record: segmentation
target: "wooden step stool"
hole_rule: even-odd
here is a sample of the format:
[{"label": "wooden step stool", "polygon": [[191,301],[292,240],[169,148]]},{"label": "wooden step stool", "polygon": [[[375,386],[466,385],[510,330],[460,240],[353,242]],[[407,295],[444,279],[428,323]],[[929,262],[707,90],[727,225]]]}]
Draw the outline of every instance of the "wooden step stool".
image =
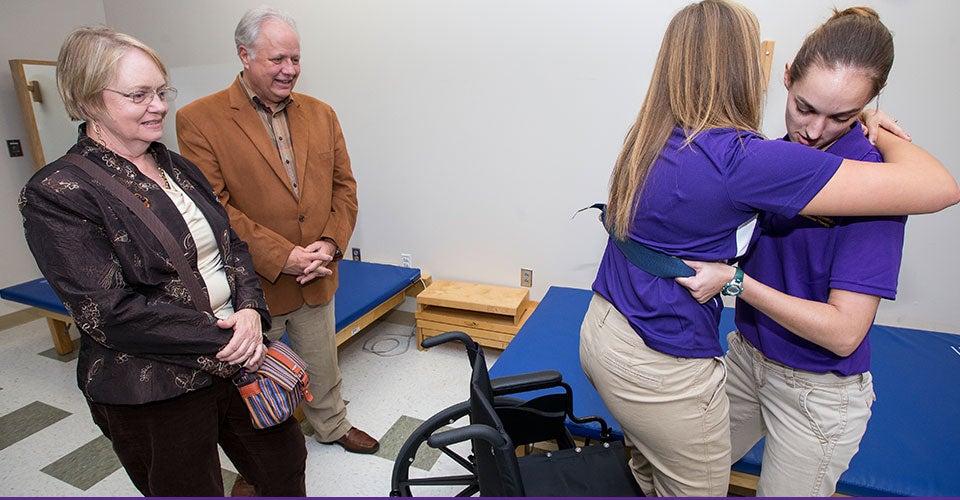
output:
[{"label": "wooden step stool", "polygon": [[423,351],[421,344],[424,339],[450,331],[462,331],[483,346],[499,349],[504,349],[536,307],[537,303],[529,300],[529,293],[527,289],[441,280],[436,280],[422,292],[417,295],[418,306],[415,315],[417,322],[417,346]]}]

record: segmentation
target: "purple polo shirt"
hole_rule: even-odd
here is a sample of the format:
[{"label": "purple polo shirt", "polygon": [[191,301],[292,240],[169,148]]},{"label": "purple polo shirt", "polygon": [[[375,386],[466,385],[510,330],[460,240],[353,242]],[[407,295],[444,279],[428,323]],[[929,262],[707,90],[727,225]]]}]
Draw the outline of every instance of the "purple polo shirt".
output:
[{"label": "purple polo shirt", "polygon": [[[727,260],[743,255],[752,238],[758,212],[769,211],[788,217],[796,215],[832,177],[843,160],[837,156],[786,141],[769,141],[756,134],[724,129],[703,131],[690,145],[684,145],[685,135],[678,126],[674,131],[653,168],[643,193],[629,237],[665,254],[697,260]],[[696,302],[687,290],[673,280],[656,277],[633,266],[609,240],[592,289],[618,308],[649,347],[673,356],[702,358],[722,355],[717,331],[722,302],[717,298],[702,305]]]},{"label": "purple polo shirt", "polygon": [[[826,303],[831,289],[840,289],[895,300],[902,253],[906,217],[828,217],[808,218],[801,216],[791,218],[765,213],[760,220],[760,236],[741,264],[747,274],[757,280],[792,296]],[[739,330],[748,341],[770,359],[791,367],[818,373],[833,372],[843,377],[869,371],[870,355],[869,335],[848,357],[841,357],[822,347],[793,334],[742,300],[737,300],[736,323]],[[862,128],[857,125],[826,150],[848,159],[881,162],[882,157],[863,135]]]}]

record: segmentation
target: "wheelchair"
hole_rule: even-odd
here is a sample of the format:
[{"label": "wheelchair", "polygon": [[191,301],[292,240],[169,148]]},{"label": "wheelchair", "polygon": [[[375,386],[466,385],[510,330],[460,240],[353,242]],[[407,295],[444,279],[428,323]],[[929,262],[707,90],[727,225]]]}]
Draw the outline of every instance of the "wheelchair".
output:
[{"label": "wheelchair", "polygon": [[[427,420],[414,431],[401,448],[394,464],[390,496],[639,496],[643,495],[628,466],[622,442],[610,439],[610,429],[601,417],[591,416],[580,418],[573,415],[572,389],[562,381],[561,373],[553,370],[489,379],[482,347],[463,332],[449,332],[423,340],[426,348],[457,340],[465,346],[472,370],[469,400],[448,407]],[[564,424],[567,419],[579,423],[598,422],[601,428],[599,444],[578,446]],[[447,463],[431,476],[414,472],[418,457],[432,450],[438,450]],[[557,450],[517,457],[517,447],[554,441]],[[548,389],[547,394],[525,400],[511,395]]]}]

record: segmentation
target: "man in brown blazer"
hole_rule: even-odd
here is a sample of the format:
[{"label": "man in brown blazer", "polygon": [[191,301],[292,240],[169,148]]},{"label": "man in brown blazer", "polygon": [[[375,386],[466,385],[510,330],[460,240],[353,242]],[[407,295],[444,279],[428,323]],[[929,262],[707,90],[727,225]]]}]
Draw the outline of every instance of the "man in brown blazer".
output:
[{"label": "man in brown blazer", "polygon": [[310,388],[315,400],[304,404],[304,412],[319,442],[339,444],[352,453],[375,453],[379,447],[378,441],[349,423],[340,390],[341,376],[337,363],[333,297],[338,284],[337,263],[354,230],[358,209],[356,186],[340,125],[332,108],[314,97],[292,92],[300,72],[300,46],[294,20],[287,14],[265,6],[246,12],[234,35],[243,70],[229,88],[190,103],[177,112],[176,128],[181,154],[198,165],[208,178],[239,236],[248,243],[274,323],[267,337],[277,341],[286,330],[293,349],[309,364]]}]

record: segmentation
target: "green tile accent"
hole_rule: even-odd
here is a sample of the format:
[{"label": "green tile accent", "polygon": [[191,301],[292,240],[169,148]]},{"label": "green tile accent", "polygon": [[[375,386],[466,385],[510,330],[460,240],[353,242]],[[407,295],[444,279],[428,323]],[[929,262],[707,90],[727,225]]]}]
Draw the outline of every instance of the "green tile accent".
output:
[{"label": "green tile accent", "polygon": [[221,469],[221,473],[225,492],[224,496],[229,497],[234,483],[239,474],[233,472],[226,469]]},{"label": "green tile accent", "polygon": [[[376,456],[392,461],[396,460],[401,448],[408,438],[424,421],[403,414],[380,440],[381,445]],[[424,442],[419,447],[412,466],[425,471],[429,471],[437,461],[441,453],[438,449],[431,448]]]},{"label": "green tile accent", "polygon": [[80,339],[72,339],[73,350],[71,352],[64,355],[59,355],[53,347],[37,354],[45,357],[63,362],[69,362],[77,358],[79,349]]},{"label": "green tile accent", "polygon": [[35,401],[0,418],[0,450],[1,450],[71,415],[71,413],[38,401]]},{"label": "green tile accent", "polygon": [[81,490],[85,491],[122,467],[119,460],[113,450],[110,441],[104,436],[100,436],[82,446],[60,459],[44,467],[41,471]]},{"label": "green tile accent", "polygon": [[[43,472],[82,490],[85,491],[122,467],[112,448],[110,441],[104,436],[100,436],[75,451],[42,469]],[[238,474],[230,470],[221,468],[221,472],[225,496],[229,495]]]}]

